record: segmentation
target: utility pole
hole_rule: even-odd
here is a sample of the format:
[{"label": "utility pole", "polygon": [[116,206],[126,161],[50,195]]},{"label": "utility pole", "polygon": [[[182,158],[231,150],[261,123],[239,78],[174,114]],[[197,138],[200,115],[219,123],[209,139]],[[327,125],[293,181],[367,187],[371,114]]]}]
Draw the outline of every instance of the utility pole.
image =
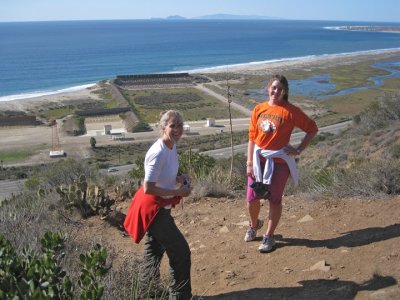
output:
[{"label": "utility pole", "polygon": [[227,78],[227,91],[228,107],[229,113],[230,129],[231,147],[231,158],[230,173],[229,178],[231,183],[232,181],[233,171],[234,155],[233,136],[232,120],[231,113],[231,104],[232,100],[231,98],[232,94],[230,92],[230,86]]}]

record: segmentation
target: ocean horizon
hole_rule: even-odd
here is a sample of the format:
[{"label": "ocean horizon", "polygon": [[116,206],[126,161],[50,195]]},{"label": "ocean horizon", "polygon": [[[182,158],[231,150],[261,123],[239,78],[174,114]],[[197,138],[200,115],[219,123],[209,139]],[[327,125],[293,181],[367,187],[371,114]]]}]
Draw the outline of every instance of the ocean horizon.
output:
[{"label": "ocean horizon", "polygon": [[231,67],[332,56],[344,56],[368,53],[379,53],[400,50],[400,34],[391,32],[336,30],[341,26],[400,26],[400,23],[384,23],[329,21],[246,20],[181,20],[177,21],[153,20],[125,20],[123,21],[68,21],[0,23],[0,101],[8,101],[75,91],[89,87],[102,80],[112,79],[121,74],[141,74],[183,72],[193,73],[212,69],[226,71]]}]

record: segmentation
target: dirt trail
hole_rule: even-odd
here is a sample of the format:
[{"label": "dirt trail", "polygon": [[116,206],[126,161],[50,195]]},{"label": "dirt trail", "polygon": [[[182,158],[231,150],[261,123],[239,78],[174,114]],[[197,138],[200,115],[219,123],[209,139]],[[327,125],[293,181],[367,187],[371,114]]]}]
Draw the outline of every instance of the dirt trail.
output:
[{"label": "dirt trail", "polygon": [[[206,87],[202,84],[199,84],[194,87],[205,93],[210,95],[218,100],[222,101],[224,104],[228,105],[228,99],[225,97],[217,93]],[[246,116],[250,116],[252,111],[236,103],[232,102],[231,103],[232,107],[241,112],[245,114]]]},{"label": "dirt trail", "polygon": [[[183,210],[180,206],[174,210],[175,219],[190,244],[192,255],[192,282],[194,295],[202,295],[204,299],[379,299],[400,299],[400,198],[375,200],[355,199],[332,199],[312,201],[293,197],[285,197],[282,219],[277,231],[277,250],[268,254],[262,254],[257,251],[265,225],[259,232],[257,241],[245,243],[243,239],[247,224],[247,216],[243,199],[208,198],[194,203],[185,203]],[[119,249],[121,257],[142,257],[142,244],[136,245],[131,238],[116,234],[116,229],[110,227],[99,220],[91,219],[91,226],[84,226],[88,236],[95,232]],[[264,202],[260,215],[265,218],[267,214],[267,206]],[[122,211],[126,212],[130,201],[120,204]],[[163,274],[167,273],[167,257],[163,261]]]}]

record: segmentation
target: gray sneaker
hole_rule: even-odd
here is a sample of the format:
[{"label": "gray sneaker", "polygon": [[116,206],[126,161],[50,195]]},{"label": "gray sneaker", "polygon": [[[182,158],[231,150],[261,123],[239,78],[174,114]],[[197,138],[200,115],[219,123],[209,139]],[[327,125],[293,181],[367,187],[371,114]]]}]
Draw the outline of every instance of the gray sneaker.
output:
[{"label": "gray sneaker", "polygon": [[245,242],[249,242],[255,240],[257,234],[257,230],[262,228],[264,221],[258,219],[256,228],[252,228],[250,225],[248,229],[246,232],[244,240]]},{"label": "gray sneaker", "polygon": [[275,248],[275,239],[271,236],[264,235],[263,238],[262,242],[258,248],[261,253],[267,253],[273,251]]}]

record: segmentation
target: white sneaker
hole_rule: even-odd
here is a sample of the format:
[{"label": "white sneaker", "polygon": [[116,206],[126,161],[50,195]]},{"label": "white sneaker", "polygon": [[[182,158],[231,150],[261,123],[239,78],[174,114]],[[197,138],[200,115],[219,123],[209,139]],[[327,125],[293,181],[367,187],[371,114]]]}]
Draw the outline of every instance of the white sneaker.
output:
[{"label": "white sneaker", "polygon": [[255,240],[255,239],[257,235],[257,230],[262,228],[262,227],[264,223],[263,221],[258,219],[256,228],[252,228],[250,225],[246,232],[244,240],[245,242],[249,242]]},{"label": "white sneaker", "polygon": [[267,253],[273,251],[275,248],[275,243],[276,245],[274,238],[271,236],[264,235],[263,238],[262,242],[258,248],[261,253]]}]

